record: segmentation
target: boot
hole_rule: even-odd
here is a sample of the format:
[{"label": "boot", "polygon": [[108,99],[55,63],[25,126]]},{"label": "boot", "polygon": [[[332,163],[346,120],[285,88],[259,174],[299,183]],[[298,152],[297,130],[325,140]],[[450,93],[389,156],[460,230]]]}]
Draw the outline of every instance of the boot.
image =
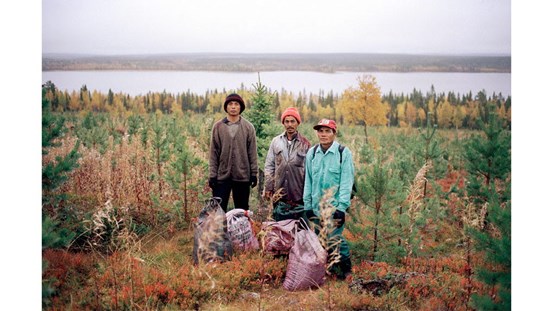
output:
[{"label": "boot", "polygon": [[345,280],[350,274],[351,276],[351,270],[352,266],[351,263],[351,259],[348,257],[343,260],[340,261],[337,274],[337,278],[341,280]]}]

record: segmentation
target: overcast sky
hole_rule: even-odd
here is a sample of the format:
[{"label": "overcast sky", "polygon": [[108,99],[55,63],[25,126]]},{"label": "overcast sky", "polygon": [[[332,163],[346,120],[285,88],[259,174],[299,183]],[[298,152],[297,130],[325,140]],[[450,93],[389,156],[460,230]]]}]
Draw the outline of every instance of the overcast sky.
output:
[{"label": "overcast sky", "polygon": [[155,0],[42,0],[42,53],[126,54],[211,52],[276,53],[292,52],[309,53],[351,52],[366,53],[402,53],[511,54],[511,0],[332,0],[208,0]]}]

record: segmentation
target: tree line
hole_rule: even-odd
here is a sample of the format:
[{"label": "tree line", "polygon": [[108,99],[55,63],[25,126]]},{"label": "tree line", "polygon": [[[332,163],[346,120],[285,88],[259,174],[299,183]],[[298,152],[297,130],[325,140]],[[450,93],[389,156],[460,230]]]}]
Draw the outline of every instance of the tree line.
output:
[{"label": "tree line", "polygon": [[[391,92],[382,94],[375,78],[371,76],[358,77],[358,86],[349,88],[340,94],[321,91],[315,94],[306,92],[294,93],[283,89],[279,92],[271,91],[274,96],[273,108],[276,119],[286,107],[294,106],[298,108],[304,120],[313,123],[322,118],[332,118],[341,123],[357,124],[367,126],[381,126],[406,128],[424,126],[429,122],[443,129],[480,129],[479,120],[487,122],[491,113],[496,113],[504,128],[511,129],[511,96],[505,98],[501,93],[488,95],[484,89],[475,94],[467,94],[436,92],[433,86],[426,92],[416,89],[408,94]],[[53,112],[104,112],[125,115],[135,114],[142,115],[159,111],[164,114],[198,113],[223,114],[222,107],[227,90],[209,90],[202,94],[187,91],[182,93],[154,92],[133,96],[122,93],[115,93],[110,89],[107,94],[89,89],[84,84],[79,91],[59,90],[52,81],[47,81],[44,86]],[[252,106],[252,92],[243,85],[236,91],[244,98],[248,108]]]},{"label": "tree line", "polygon": [[67,55],[45,54],[42,59],[42,67],[44,71],[55,70],[148,70],[217,71],[249,72],[270,71],[303,71],[334,72],[338,71],[367,72],[383,71],[390,72],[511,72],[511,56],[447,55],[370,54],[358,53],[291,54],[220,53],[196,54],[184,54],[121,55]]}]

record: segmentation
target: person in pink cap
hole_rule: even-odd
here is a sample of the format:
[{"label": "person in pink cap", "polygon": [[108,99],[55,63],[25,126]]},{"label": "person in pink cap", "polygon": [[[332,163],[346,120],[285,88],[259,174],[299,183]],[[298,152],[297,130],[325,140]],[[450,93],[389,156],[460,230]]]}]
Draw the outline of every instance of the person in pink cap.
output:
[{"label": "person in pink cap", "polygon": [[[299,219],[303,214],[303,192],[305,176],[305,159],[307,151],[310,146],[310,142],[298,132],[298,128],[302,121],[298,110],[294,107],[289,107],[282,112],[281,119],[285,131],[272,139],[265,162],[265,181],[264,196],[266,200],[274,199],[273,204],[273,219],[277,221],[287,219]],[[278,191],[278,195],[274,196]]]}]

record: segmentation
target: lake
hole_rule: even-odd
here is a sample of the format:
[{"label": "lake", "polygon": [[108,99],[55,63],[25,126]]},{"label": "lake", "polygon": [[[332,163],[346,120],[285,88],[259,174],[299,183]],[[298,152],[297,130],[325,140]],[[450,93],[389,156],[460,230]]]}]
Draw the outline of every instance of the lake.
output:
[{"label": "lake", "polygon": [[[470,90],[475,96],[480,90],[485,90],[488,96],[501,93],[505,97],[511,95],[511,73],[451,73],[419,72],[406,73],[384,72],[342,72],[330,73],[295,71],[278,71],[274,72],[259,72],[261,82],[271,90],[279,92],[283,89],[297,93],[304,92],[318,94],[321,90],[326,94],[332,90],[335,94],[339,94],[349,87],[357,87],[357,78],[364,74],[374,75],[382,93],[410,94],[415,88],[425,93],[430,91],[432,84],[437,93],[446,93],[451,91],[457,94],[467,94]],[[238,89],[242,86],[249,88],[258,81],[258,73],[241,72],[171,71],[46,71],[42,73],[42,82],[51,81],[60,89],[69,91],[78,90],[85,84],[89,90],[96,90],[106,94],[110,88],[115,93],[123,92],[133,96],[154,92],[182,93],[188,91],[198,94],[202,94],[209,90],[227,91]]]}]

